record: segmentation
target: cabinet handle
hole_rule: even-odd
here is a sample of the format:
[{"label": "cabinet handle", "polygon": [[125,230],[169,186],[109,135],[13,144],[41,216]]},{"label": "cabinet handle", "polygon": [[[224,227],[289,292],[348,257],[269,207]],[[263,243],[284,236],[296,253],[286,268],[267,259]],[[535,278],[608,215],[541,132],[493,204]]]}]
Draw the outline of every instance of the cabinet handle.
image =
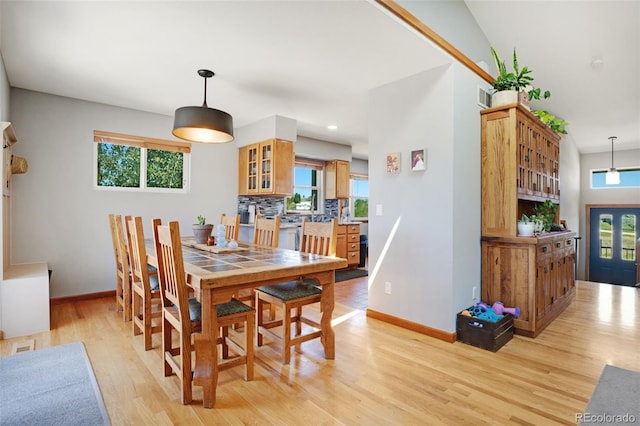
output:
[{"label": "cabinet handle", "polygon": [[544,252],[542,253],[546,253],[548,248],[547,246],[543,246],[542,251]]},{"label": "cabinet handle", "polygon": [[556,243],[556,247],[559,248],[561,247],[561,243]]},{"label": "cabinet handle", "polygon": [[496,256],[495,263],[497,266],[498,264],[498,260],[499,260]]}]

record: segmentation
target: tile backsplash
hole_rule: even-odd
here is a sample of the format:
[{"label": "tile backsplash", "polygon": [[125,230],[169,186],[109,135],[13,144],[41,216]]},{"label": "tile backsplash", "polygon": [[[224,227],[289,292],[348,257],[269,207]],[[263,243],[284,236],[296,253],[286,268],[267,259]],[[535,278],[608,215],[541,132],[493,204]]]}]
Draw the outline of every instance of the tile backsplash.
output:
[{"label": "tile backsplash", "polygon": [[[284,198],[276,197],[244,196],[238,196],[238,213],[248,212],[248,206],[255,203],[257,211],[261,214],[266,217],[274,216],[281,212],[284,208]],[[324,210],[323,214],[315,215],[316,219],[337,218],[338,214],[339,200],[324,200]],[[282,223],[293,223],[300,222],[303,216],[295,214],[282,214]]]}]

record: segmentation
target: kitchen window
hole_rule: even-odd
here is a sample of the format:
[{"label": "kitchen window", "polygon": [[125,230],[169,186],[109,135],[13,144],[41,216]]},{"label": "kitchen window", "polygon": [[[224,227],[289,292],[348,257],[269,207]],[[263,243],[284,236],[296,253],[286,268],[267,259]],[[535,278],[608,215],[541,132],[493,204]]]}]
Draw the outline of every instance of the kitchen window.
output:
[{"label": "kitchen window", "polygon": [[285,198],[286,213],[318,213],[322,204],[320,197],[322,193],[322,180],[324,164],[316,161],[296,158],[294,166],[294,172],[293,195]]},{"label": "kitchen window", "polygon": [[368,219],[368,197],[369,191],[368,176],[364,174],[351,173],[350,176],[350,187],[349,208],[351,219]]},{"label": "kitchen window", "polygon": [[129,191],[188,193],[189,183],[188,178],[189,174],[190,144],[182,142],[149,138],[101,131],[94,131],[94,187],[98,189]]}]

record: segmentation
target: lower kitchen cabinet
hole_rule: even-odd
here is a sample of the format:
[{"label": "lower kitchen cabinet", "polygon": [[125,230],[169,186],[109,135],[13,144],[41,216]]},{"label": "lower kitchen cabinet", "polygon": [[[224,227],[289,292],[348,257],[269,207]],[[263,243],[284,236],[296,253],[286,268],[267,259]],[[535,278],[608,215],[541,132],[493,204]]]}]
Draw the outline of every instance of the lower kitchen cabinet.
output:
[{"label": "lower kitchen cabinet", "polygon": [[575,294],[575,278],[574,274],[575,254],[573,243],[574,232],[563,232],[546,234],[538,237],[482,237],[482,301],[491,304],[499,300],[506,306],[520,308],[520,316],[514,319],[514,326],[517,334],[534,337],[538,334],[570,304]]},{"label": "lower kitchen cabinet", "polygon": [[342,224],[338,226],[338,234],[336,250],[336,256],[347,260],[347,268],[357,267],[360,260],[360,224]]}]

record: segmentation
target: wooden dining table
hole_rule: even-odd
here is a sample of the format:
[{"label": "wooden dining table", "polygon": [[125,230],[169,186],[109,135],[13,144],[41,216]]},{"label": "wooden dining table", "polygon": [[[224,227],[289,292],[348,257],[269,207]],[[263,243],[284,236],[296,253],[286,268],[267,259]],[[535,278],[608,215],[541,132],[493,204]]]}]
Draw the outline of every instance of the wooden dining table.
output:
[{"label": "wooden dining table", "polygon": [[[218,376],[218,354],[216,342],[219,333],[215,305],[227,302],[242,289],[247,289],[294,280],[302,276],[315,279],[322,288],[321,303],[321,341],[326,359],[335,359],[335,337],[331,322],[335,301],[334,296],[335,270],[346,267],[347,261],[341,258],[302,253],[294,250],[260,247],[241,242],[236,250],[227,250],[196,243],[193,237],[182,237],[184,265],[187,276],[187,283],[194,291],[196,297],[202,304],[201,333],[195,335],[195,357],[194,384],[203,387],[203,406],[210,409],[215,405]],[[157,267],[157,263],[153,241],[147,241],[148,264]]]}]

